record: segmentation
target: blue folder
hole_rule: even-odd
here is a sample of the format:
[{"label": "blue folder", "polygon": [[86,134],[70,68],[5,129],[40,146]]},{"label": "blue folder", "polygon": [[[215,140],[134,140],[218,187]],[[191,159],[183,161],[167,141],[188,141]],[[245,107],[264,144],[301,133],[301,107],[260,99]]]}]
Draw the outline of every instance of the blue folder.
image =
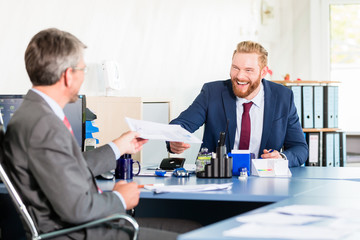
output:
[{"label": "blue folder", "polygon": [[333,86],[324,86],[324,127],[327,128],[334,128],[335,126],[335,87]]},{"label": "blue folder", "polygon": [[338,128],[338,86],[333,86],[334,90],[334,128]]},{"label": "blue folder", "polygon": [[334,167],[340,167],[340,135],[337,131],[335,134],[334,132]]},{"label": "blue folder", "polygon": [[323,86],[315,86],[313,87],[314,99],[314,128],[323,128],[324,125],[323,124],[324,121],[323,116],[324,109],[323,96]]},{"label": "blue folder", "polygon": [[302,89],[302,115],[303,121],[302,119],[303,127],[304,128],[313,128],[314,126],[314,122],[313,99],[313,86],[303,86]]},{"label": "blue folder", "polygon": [[294,103],[297,110],[297,111],[299,118],[300,123],[302,126],[302,101],[301,86],[290,86],[290,88],[293,92],[294,96]]},{"label": "blue folder", "polygon": [[334,133],[325,132],[323,135],[323,166],[329,167],[333,167],[334,163]]}]

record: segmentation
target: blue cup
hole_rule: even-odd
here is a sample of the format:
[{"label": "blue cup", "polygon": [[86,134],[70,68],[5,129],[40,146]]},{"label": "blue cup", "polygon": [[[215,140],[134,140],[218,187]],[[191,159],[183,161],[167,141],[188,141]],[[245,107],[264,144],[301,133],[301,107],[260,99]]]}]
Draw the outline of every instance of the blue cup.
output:
[{"label": "blue cup", "polygon": [[[131,157],[131,155],[122,155],[117,161],[117,165],[115,171],[115,178],[117,179],[121,179],[126,180],[133,179],[133,176],[135,176],[139,174],[141,169],[139,161],[134,161]],[[133,171],[133,165],[134,163],[138,164],[138,172],[134,174]]]}]

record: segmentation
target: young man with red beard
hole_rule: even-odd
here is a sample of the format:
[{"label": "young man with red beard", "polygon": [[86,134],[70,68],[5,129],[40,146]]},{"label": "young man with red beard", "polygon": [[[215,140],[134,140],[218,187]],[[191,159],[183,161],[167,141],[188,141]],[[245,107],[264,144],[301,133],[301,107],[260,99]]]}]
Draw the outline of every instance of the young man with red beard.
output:
[{"label": "young man with red beard", "polygon": [[[233,55],[229,80],[211,82],[204,85],[200,93],[191,105],[169,124],[178,124],[189,131],[194,132],[205,123],[202,148],[206,147],[210,152],[215,152],[220,132],[224,132],[228,121],[229,123],[225,142],[228,153],[233,149],[248,149],[258,158],[283,158],[289,160],[289,167],[301,166],[308,157],[308,149],[294,103],[294,97],[291,90],[281,85],[269,81],[264,78],[268,71],[267,62],[268,53],[260,44],[250,41],[239,42]],[[189,148],[190,144],[179,142],[167,142],[168,151],[179,154]]]}]

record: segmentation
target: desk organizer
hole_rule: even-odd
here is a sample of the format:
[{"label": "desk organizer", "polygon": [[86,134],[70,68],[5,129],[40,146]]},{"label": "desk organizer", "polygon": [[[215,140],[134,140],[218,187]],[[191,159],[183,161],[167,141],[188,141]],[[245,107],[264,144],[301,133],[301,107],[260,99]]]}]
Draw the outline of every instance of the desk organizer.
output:
[{"label": "desk organizer", "polygon": [[216,152],[215,158],[211,156],[211,163],[205,165],[205,169],[204,171],[200,171],[196,173],[196,176],[200,178],[231,178],[232,176],[232,157],[229,157],[226,152],[226,146],[218,146]]}]

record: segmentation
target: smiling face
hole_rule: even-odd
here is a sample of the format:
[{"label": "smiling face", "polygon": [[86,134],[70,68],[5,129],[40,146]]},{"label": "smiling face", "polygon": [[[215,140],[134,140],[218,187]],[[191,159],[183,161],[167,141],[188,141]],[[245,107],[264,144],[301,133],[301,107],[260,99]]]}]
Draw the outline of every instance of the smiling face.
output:
[{"label": "smiling face", "polygon": [[267,65],[261,68],[259,62],[259,54],[253,53],[240,53],[236,52],[233,57],[230,73],[232,83],[233,91],[236,96],[250,100],[256,96],[260,89],[261,79],[266,75],[267,71]]}]

